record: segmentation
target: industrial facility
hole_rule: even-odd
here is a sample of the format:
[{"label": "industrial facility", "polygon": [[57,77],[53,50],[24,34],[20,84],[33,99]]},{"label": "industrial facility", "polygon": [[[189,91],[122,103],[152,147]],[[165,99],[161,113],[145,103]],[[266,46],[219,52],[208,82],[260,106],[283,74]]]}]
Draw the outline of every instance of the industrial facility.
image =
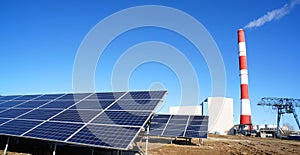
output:
[{"label": "industrial facility", "polygon": [[300,19],[300,0],[272,1],[246,1],[232,3],[225,1],[84,1],[0,1],[0,43],[1,88],[0,93],[0,155],[181,155],[233,155],[237,154],[286,155],[300,154],[300,122],[299,118],[300,108],[299,80],[300,72]]},{"label": "industrial facility", "polygon": [[[280,121],[283,114],[292,113],[300,129],[298,117],[295,110],[296,107],[300,107],[300,100],[288,98],[263,98],[257,105],[264,106],[272,106],[278,110],[278,116],[277,125],[259,125],[255,126],[252,122],[250,100],[248,88],[248,75],[246,45],[244,30],[240,29],[238,32],[238,44],[241,100],[240,101],[240,124],[234,126],[234,116],[233,99],[224,97],[209,97],[200,103],[194,106],[170,106],[168,114],[158,114],[156,111],[158,105],[163,103],[167,91],[144,91],[122,92],[106,92],[71,94],[52,94],[28,95],[0,96],[0,131],[1,139],[7,139],[3,154],[6,154],[9,147],[12,143],[19,141],[28,145],[28,143],[37,143],[45,145],[49,144],[53,155],[56,155],[56,149],[65,145],[73,145],[87,147],[91,147],[91,154],[94,154],[94,149],[117,151],[117,154],[136,148],[143,154],[148,154],[148,150],[149,140],[151,136],[160,137],[170,137],[172,142],[172,138],[186,138],[191,144],[193,139],[199,139],[199,146],[202,139],[208,138],[208,134],[227,135],[235,135],[240,134],[246,136],[271,137],[299,139],[299,135],[291,133],[286,134],[286,129],[280,126]],[[144,137],[145,150],[135,142],[140,136]]]}]

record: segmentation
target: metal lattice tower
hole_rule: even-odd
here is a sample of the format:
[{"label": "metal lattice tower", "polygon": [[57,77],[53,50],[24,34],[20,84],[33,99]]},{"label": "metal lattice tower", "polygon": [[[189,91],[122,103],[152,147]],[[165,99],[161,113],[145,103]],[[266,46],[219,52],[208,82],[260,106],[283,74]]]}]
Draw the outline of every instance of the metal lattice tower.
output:
[{"label": "metal lattice tower", "polygon": [[300,129],[300,125],[297,114],[295,109],[296,107],[300,107],[300,99],[286,98],[267,97],[265,97],[261,99],[261,101],[257,104],[260,106],[272,106],[273,109],[277,109],[278,110],[277,119],[277,136],[280,137],[279,127],[280,123],[280,120],[282,115],[287,113],[291,113],[293,114],[296,121],[299,129]]}]

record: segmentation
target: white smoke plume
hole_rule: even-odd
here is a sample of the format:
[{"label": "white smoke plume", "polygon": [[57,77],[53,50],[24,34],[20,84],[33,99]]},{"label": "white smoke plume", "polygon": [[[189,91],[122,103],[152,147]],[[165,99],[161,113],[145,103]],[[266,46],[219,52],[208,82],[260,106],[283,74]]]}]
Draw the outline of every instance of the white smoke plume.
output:
[{"label": "white smoke plume", "polygon": [[263,26],[265,23],[270,22],[274,20],[278,20],[280,19],[289,13],[294,7],[296,5],[300,4],[300,0],[292,0],[290,4],[286,4],[280,8],[276,9],[266,13],[265,15],[257,19],[252,21],[245,26],[244,29],[247,29],[257,27]]}]

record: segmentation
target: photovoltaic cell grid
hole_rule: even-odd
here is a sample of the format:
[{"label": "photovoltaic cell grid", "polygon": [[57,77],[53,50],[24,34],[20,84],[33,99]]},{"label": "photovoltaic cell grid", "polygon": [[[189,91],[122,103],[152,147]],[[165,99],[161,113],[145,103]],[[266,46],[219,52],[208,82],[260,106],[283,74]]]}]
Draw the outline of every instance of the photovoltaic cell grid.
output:
[{"label": "photovoltaic cell grid", "polygon": [[208,128],[208,116],[202,116],[182,115],[156,115],[152,118],[150,128],[150,135],[156,136],[175,137],[197,138],[207,138]]},{"label": "photovoltaic cell grid", "polygon": [[148,118],[151,113],[152,112],[146,112],[128,111],[110,111],[108,110],[104,112],[99,116],[97,117],[90,123],[101,124],[113,124],[122,125],[139,126],[143,126],[143,125]]},{"label": "photovoltaic cell grid", "polygon": [[130,144],[135,138],[140,130],[150,118],[154,110],[166,93],[166,91],[139,91],[137,92],[116,92],[94,93],[68,94],[23,95],[5,96],[0,96],[0,135],[30,138],[37,139],[82,145],[127,150]]},{"label": "photovoltaic cell grid", "polygon": [[97,109],[99,110],[104,109],[106,108],[114,102],[116,101],[114,100],[85,100],[83,101],[82,101],[71,107],[71,109]]},{"label": "photovoltaic cell grid", "polygon": [[81,130],[68,141],[72,142],[77,143],[87,144],[91,146],[98,146],[111,147],[111,143],[112,141],[116,147],[120,148],[127,148],[128,146],[132,141],[132,137],[135,137],[138,132],[141,129],[134,127],[129,127],[115,126],[95,125],[89,125],[87,126]]},{"label": "photovoltaic cell grid", "polygon": [[19,97],[21,97],[21,95],[17,95],[13,96],[2,96],[4,97],[0,98],[0,101],[6,101],[15,99]]}]

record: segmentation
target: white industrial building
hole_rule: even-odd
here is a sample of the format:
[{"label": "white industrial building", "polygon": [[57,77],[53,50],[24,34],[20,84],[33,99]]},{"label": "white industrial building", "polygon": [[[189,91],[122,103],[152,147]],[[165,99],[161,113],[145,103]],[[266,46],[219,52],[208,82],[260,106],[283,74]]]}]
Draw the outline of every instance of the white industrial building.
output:
[{"label": "white industrial building", "polygon": [[233,127],[234,123],[233,112],[233,99],[231,98],[219,97],[209,97],[200,104],[202,105],[192,106],[179,106],[171,107],[169,108],[169,112],[170,114],[181,115],[209,115],[208,130],[211,133],[216,133],[224,135],[224,134],[228,134],[229,130]]},{"label": "white industrial building", "polygon": [[173,106],[169,108],[169,112],[170,114],[179,115],[202,115],[202,106],[200,105],[196,105],[198,106]]}]

